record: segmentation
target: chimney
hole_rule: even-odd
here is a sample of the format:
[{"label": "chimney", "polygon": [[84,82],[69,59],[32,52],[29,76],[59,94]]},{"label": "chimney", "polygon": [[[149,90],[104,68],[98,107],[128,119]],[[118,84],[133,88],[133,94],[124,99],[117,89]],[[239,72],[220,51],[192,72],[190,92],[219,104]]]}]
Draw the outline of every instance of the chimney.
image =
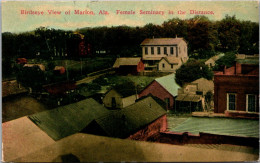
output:
[{"label": "chimney", "polygon": [[242,72],[242,68],[240,63],[236,62],[235,67],[235,74],[241,74]]},{"label": "chimney", "polygon": [[224,67],[223,74],[227,73],[226,72],[226,64]]},{"label": "chimney", "polygon": [[177,36],[176,34],[176,38],[179,38]]}]

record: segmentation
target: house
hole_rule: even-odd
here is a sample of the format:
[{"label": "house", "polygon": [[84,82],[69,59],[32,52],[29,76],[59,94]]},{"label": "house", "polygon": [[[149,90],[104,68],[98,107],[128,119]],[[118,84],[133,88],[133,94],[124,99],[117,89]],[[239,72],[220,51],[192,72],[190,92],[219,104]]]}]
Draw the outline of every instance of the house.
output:
[{"label": "house", "polygon": [[130,74],[136,75],[144,70],[144,65],[140,57],[135,57],[137,58],[117,58],[113,66],[113,67],[115,70],[117,74],[125,75]]},{"label": "house", "polygon": [[[184,112],[201,111],[204,109],[205,109],[205,94],[206,96],[207,92],[211,92],[211,94],[213,94],[214,86],[214,84],[212,80],[208,80],[204,78],[200,78],[190,83],[185,84],[183,87],[178,90],[178,95],[176,99],[176,107],[175,105],[176,110]],[[210,101],[209,107],[211,108],[213,101]]]},{"label": "house", "polygon": [[142,59],[145,65],[145,69],[148,70],[156,70],[158,62],[164,57],[174,57],[181,58],[185,63],[188,59],[188,52],[187,45],[186,41],[182,38],[176,38],[178,37],[174,38],[154,38],[150,39],[148,38],[144,40],[141,44],[142,50]]},{"label": "house", "polygon": [[112,88],[106,92],[103,99],[103,103],[105,107],[113,109],[121,109],[130,105],[134,103],[137,98],[137,93],[135,89],[136,88],[131,88],[127,86],[123,88]]},{"label": "house", "polygon": [[225,113],[229,115],[235,114],[233,115],[253,116],[258,115],[259,111],[259,69],[258,64],[246,63],[242,63],[238,62],[233,66],[229,68],[225,68],[223,72],[219,72],[214,74],[214,113]]},{"label": "house", "polygon": [[206,61],[205,60],[205,65],[206,65],[211,68],[215,66],[215,62],[219,59],[224,56],[224,53],[221,53],[221,54],[214,56],[210,58]]},{"label": "house", "polygon": [[172,74],[158,78],[153,81],[145,88],[138,94],[139,98],[146,96],[150,94],[160,99],[166,103],[166,104],[165,108],[168,110],[173,109],[174,105],[175,98],[177,95],[179,87],[180,88],[178,84],[175,81],[175,74]]},{"label": "house", "polygon": [[90,98],[78,102],[63,106],[50,110],[38,113],[28,116],[31,121],[35,123],[38,127],[46,133],[53,139],[56,141],[81,131],[86,131],[85,128],[95,119],[99,117],[108,113],[110,111],[92,99]]},{"label": "house", "polygon": [[167,127],[166,116],[166,112],[161,105],[160,105],[151,97],[147,97],[141,100],[140,100],[135,103],[120,110],[115,110],[105,115],[95,119],[95,123],[93,123],[87,128],[93,128],[92,132],[88,132],[88,133],[100,135],[105,136],[120,138],[126,138],[138,140],[145,140],[152,135],[161,131],[165,131]]},{"label": "house", "polygon": [[23,68],[24,67],[35,67],[35,66],[39,67],[40,70],[45,71],[45,66],[42,64],[24,64]]},{"label": "house", "polygon": [[27,64],[28,62],[26,58],[17,58],[16,61],[17,64]]},{"label": "house", "polygon": [[55,66],[54,69],[54,73],[58,75],[59,74],[64,74],[66,70],[65,67],[61,66]]},{"label": "house", "polygon": [[181,58],[175,57],[165,57],[161,58],[161,59],[158,64],[158,71],[167,72],[176,72],[177,69],[181,66],[183,62]]},{"label": "house", "polygon": [[26,93],[28,93],[28,90],[19,83],[18,84],[17,80],[10,80],[8,81],[3,81],[2,84],[2,97],[4,98],[12,95],[16,95]]}]

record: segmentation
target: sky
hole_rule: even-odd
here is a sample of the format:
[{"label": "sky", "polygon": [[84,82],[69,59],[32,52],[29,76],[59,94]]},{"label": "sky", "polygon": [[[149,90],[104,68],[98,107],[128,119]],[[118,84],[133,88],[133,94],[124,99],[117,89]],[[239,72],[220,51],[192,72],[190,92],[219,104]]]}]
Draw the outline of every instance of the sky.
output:
[{"label": "sky", "polygon": [[[165,21],[174,18],[186,19],[194,17],[196,15],[190,13],[190,10],[203,11],[210,11],[210,14],[204,14],[211,20],[221,20],[227,15],[231,16],[235,15],[237,19],[244,20],[249,20],[255,22],[259,22],[259,1],[131,1],[105,1],[93,0],[91,1],[2,1],[2,32],[12,32],[16,33],[28,31],[31,31],[41,26],[49,28],[68,30],[73,30],[86,27],[109,26],[107,27],[123,25],[132,26],[143,26],[146,24],[151,23],[160,25]],[[164,11],[164,15],[154,14],[140,14],[140,10],[145,11]],[[94,15],[84,15],[74,14],[75,10],[86,11],[93,11]],[[44,12],[43,15],[21,14],[24,9],[27,12]],[[135,14],[117,14],[117,10],[124,11],[135,12]],[[60,11],[61,15],[49,14],[47,10]],[[104,10],[108,11],[108,15],[99,14],[100,10]],[[179,10],[187,12],[184,14],[178,14]],[[173,14],[168,14],[169,10],[173,12]]]}]

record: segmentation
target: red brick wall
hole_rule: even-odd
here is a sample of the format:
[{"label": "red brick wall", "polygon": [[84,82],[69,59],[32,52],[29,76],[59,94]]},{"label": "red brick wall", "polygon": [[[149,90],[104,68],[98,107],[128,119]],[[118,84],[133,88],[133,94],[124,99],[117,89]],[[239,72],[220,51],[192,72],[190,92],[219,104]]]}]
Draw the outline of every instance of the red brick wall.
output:
[{"label": "red brick wall", "polygon": [[165,101],[165,98],[169,98],[170,100],[170,108],[166,108],[168,109],[172,109],[174,105],[174,97],[158,83],[159,82],[154,81],[143,90],[138,96],[140,97],[138,98],[152,94],[154,96],[155,96],[164,101]]},{"label": "red brick wall", "polygon": [[129,136],[128,139],[137,140],[146,140],[150,137],[155,134],[160,134],[158,133],[166,131],[167,127],[167,119],[166,115],[164,115],[162,116],[153,122],[142,129],[141,129],[137,132],[132,135]]},{"label": "red brick wall", "polygon": [[144,63],[141,61],[140,61],[137,66],[137,72],[141,72],[144,71]]},{"label": "red brick wall", "polygon": [[[253,94],[258,95],[259,93],[259,76],[253,76],[233,75],[215,75],[214,78],[214,112],[217,113],[224,113],[224,112],[227,108],[227,93],[236,93],[236,110],[241,111],[246,111],[246,94]],[[257,110],[259,110],[259,106],[257,105]],[[257,103],[258,104],[258,100]]]}]

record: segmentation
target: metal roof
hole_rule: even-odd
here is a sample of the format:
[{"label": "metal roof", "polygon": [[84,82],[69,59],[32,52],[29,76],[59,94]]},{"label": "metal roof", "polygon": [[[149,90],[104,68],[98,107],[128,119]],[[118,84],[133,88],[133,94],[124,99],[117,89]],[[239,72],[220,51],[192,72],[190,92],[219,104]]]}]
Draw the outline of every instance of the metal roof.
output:
[{"label": "metal roof", "polygon": [[110,113],[106,115],[96,119],[96,121],[101,127],[108,135],[113,137],[124,138],[136,132],[143,127],[149,124],[163,115],[167,113],[166,112],[153,98],[149,96],[149,97],[143,99],[121,110],[111,111]]},{"label": "metal roof", "polygon": [[183,38],[156,38],[150,39],[148,38],[144,40],[141,44],[142,45],[176,45],[180,43],[181,41],[185,41],[184,40]]},{"label": "metal roof", "polygon": [[166,76],[165,76],[155,79],[155,81],[156,81],[163,87],[173,96],[177,96],[178,92],[178,90],[180,87],[175,81],[175,75],[174,73]]},{"label": "metal roof", "polygon": [[199,134],[199,132],[209,133],[213,134],[226,135],[236,136],[253,137],[259,138],[259,120],[243,119],[220,118],[210,118],[196,117],[192,117],[190,118],[189,118],[181,124],[176,127],[172,129],[170,129],[170,131],[181,132],[189,132],[195,134]]},{"label": "metal roof", "polygon": [[79,102],[59,107],[55,109],[43,112],[38,113],[28,116],[36,125],[44,131],[52,138],[55,140],[57,140],[61,139],[65,137],[81,131],[83,129],[91,122],[96,118],[101,116],[109,112],[107,109],[93,99],[89,99],[83,100]]},{"label": "metal roof", "polygon": [[180,94],[180,96],[179,94],[175,100],[178,101],[186,101],[193,102],[197,102],[201,101],[201,97],[203,96],[200,95],[186,94]]}]

